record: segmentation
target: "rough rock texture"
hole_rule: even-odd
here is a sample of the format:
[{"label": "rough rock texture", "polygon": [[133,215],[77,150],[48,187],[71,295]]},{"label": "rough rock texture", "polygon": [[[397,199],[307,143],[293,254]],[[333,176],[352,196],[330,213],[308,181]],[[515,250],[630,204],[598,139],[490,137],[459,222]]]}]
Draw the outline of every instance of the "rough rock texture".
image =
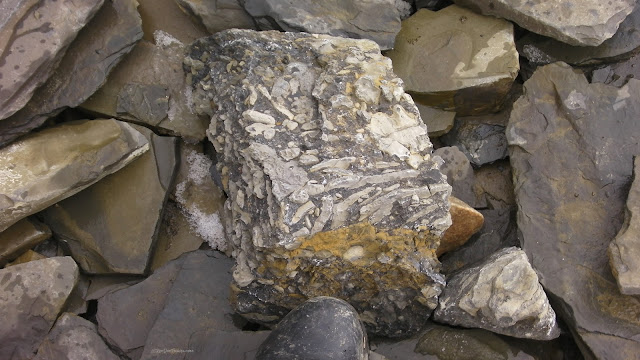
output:
[{"label": "rough rock texture", "polygon": [[510,209],[516,206],[511,166],[508,160],[502,160],[491,164],[485,165],[480,168],[475,170],[475,177],[476,181],[474,187],[474,192],[481,198],[480,203],[486,203],[488,208],[493,209]]},{"label": "rough rock texture", "polygon": [[254,20],[245,10],[238,0],[216,0],[212,1],[204,0],[175,0],[185,11],[198,19],[206,28],[209,33],[213,34],[220,31],[233,28],[250,29],[255,29],[256,27]]},{"label": "rough rock texture", "polygon": [[346,360],[367,360],[369,351],[366,331],[355,309],[345,301],[330,297],[317,297],[309,300],[288,314],[269,335],[259,348],[255,360],[288,359],[323,359]]},{"label": "rough rock texture", "polygon": [[395,73],[404,80],[407,92],[411,93],[416,102],[446,110],[456,111],[458,116],[486,114],[499,110],[519,70],[518,54],[515,47],[512,24],[504,20],[478,15],[466,9],[454,5],[437,12],[422,9],[406,20],[402,22],[402,29],[396,39],[395,48],[387,54],[392,60]]},{"label": "rough rock texture", "polygon": [[482,14],[496,16],[510,20],[535,33],[554,38],[570,45],[587,46],[597,46],[613,36],[616,32],[620,24],[633,10],[636,3],[634,0],[613,0],[609,2],[604,2],[597,0],[536,0],[526,1],[496,0],[492,1],[478,0],[453,0],[457,4],[474,9]]},{"label": "rough rock texture", "polygon": [[70,313],[64,313],[59,318],[49,333],[40,346],[34,360],[69,359],[93,359],[116,360],[120,359],[107,346],[97,332],[96,325],[80,317]]},{"label": "rough rock texture", "polygon": [[621,87],[627,83],[629,79],[634,78],[640,79],[640,55],[635,55],[628,60],[610,65],[591,71],[591,83],[602,83],[618,87]]},{"label": "rough rock texture", "polygon": [[567,65],[557,63],[539,68],[525,84],[525,94],[515,104],[507,131],[518,206],[518,226],[522,234],[522,244],[548,293],[559,301],[556,309],[573,330],[586,358],[637,358],[640,351],[637,335],[640,331],[640,301],[635,297],[620,295],[609,267],[606,253],[610,242],[616,235],[623,223],[625,204],[633,169],[633,156],[640,153],[638,113],[640,113],[640,81],[632,79],[620,89],[602,84],[588,84],[584,76],[575,72]]},{"label": "rough rock texture", "polygon": [[107,0],[95,16],[79,33],[66,52],[59,65],[45,83],[35,91],[30,101],[20,110],[8,118],[0,122],[0,147],[21,135],[43,124],[48,118],[56,115],[66,107],[75,107],[82,103],[102,85],[111,71],[142,37],[141,19],[136,9],[138,3],[134,0]]},{"label": "rough rock texture", "polygon": [[4,266],[7,262],[12,261],[28,250],[31,249],[51,236],[51,232],[48,227],[35,219],[26,218],[19,221],[7,229],[0,233],[0,267]]},{"label": "rough rock texture", "polygon": [[429,137],[438,137],[444,135],[453,128],[456,112],[446,111],[417,103],[416,105],[423,121],[427,127]]},{"label": "rough rock texture", "polygon": [[68,47],[80,30],[95,15],[104,0],[89,0],[80,2],[48,0],[7,0],[0,3],[0,74],[0,120],[7,118],[24,106],[32,96],[35,89],[45,82],[58,64]]},{"label": "rough rock texture", "polygon": [[464,153],[460,151],[456,146],[442,147],[434,151],[434,155],[440,156],[444,162],[440,170],[447,177],[447,181],[452,187],[452,195],[474,208],[483,207],[487,205],[480,196],[474,192],[475,177],[474,172],[469,160]]},{"label": "rough rock texture", "polygon": [[505,132],[506,122],[502,123],[501,119],[488,116],[474,117],[458,118],[453,129],[441,138],[441,141],[448,146],[456,146],[468,157],[470,162],[477,167],[503,159],[508,156],[507,147],[507,142]]},{"label": "rough rock texture", "polygon": [[640,295],[640,241],[639,226],[637,218],[640,210],[640,180],[638,177],[640,170],[640,157],[634,158],[634,179],[626,203],[625,220],[621,230],[612,241],[608,249],[609,261],[612,273],[615,277],[621,293],[627,295]]},{"label": "rough rock texture", "polygon": [[145,274],[155,243],[164,205],[171,187],[176,166],[176,139],[171,137],[162,137],[141,126],[132,125],[147,139],[151,149],[125,168],[77,194],[64,200],[45,210],[43,214],[45,221],[51,228],[57,238],[65,242],[74,258],[85,272],[92,274],[117,273],[130,274]]},{"label": "rough rock texture", "polygon": [[483,215],[462,201],[453,196],[450,196],[451,205],[450,210],[452,220],[452,224],[445,232],[436,251],[436,255],[438,256],[458,248],[467,242],[476,232],[482,228],[484,220]]},{"label": "rough rock texture", "polygon": [[212,355],[216,355],[218,359],[240,359],[253,360],[261,343],[265,340],[271,331],[223,331],[215,329],[208,329],[205,331],[193,334],[188,345],[188,349],[194,352],[187,354],[186,360],[211,360]]},{"label": "rough rock texture", "polygon": [[67,123],[29,135],[0,150],[0,178],[7,179],[0,182],[0,231],[3,231],[20,219],[44,209],[51,205],[80,191],[106,176],[120,169],[148,150],[149,146],[144,136],[127,124],[112,120],[93,120]]},{"label": "rough rock texture", "polygon": [[41,342],[48,333],[74,287],[79,276],[78,267],[70,257],[55,257],[41,260],[34,261],[0,270],[0,317],[2,321],[0,325],[0,358],[9,360],[28,359],[32,358]]},{"label": "rough rock texture", "polygon": [[153,41],[156,31],[161,31],[169,34],[173,37],[186,44],[190,43],[195,40],[208,34],[204,26],[194,21],[191,16],[181,9],[176,0],[137,0],[139,4],[138,10],[142,18],[144,35],[143,38],[148,41]]},{"label": "rough rock texture", "polygon": [[482,328],[494,332],[515,337],[543,340],[548,340],[558,337],[560,333],[556,320],[556,315],[550,304],[544,291],[538,281],[538,277],[530,264],[524,251],[512,246],[497,252],[478,265],[461,271],[451,276],[439,300],[439,304],[434,314],[434,320],[457,326]]},{"label": "rough rock texture", "polygon": [[293,33],[229,30],[192,44],[186,64],[194,87],[193,96],[196,108],[212,116],[209,137],[220,154],[217,165],[227,194],[225,228],[236,258],[232,301],[238,312],[257,321],[272,323],[308,298],[329,294],[347,300],[362,314],[363,320],[373,333],[397,336],[418,330],[433,308],[442,284],[434,254],[440,236],[450,224],[448,197],[451,189],[431,157],[431,144],[411,98],[402,91],[401,81],[392,74],[390,62],[372,41]]},{"label": "rough rock texture", "polygon": [[198,142],[204,140],[208,119],[196,116],[187,104],[191,92],[186,86],[182,65],[184,45],[166,33],[156,32],[155,44],[145,41],[140,41],[131,52],[112,73],[103,87],[80,106],[85,110],[102,115],[140,123],[153,127],[159,132],[182,137],[191,142]]},{"label": "rough rock texture", "polygon": [[324,34],[361,39],[369,39],[377,42],[382,50],[393,49],[396,35],[400,30],[400,13],[395,0],[370,0],[366,1],[350,0],[327,0],[323,1],[305,0],[296,1],[293,7],[291,1],[283,0],[244,0],[244,5],[249,14],[255,18],[259,28],[266,30],[275,29],[294,32],[299,31],[318,34]]}]

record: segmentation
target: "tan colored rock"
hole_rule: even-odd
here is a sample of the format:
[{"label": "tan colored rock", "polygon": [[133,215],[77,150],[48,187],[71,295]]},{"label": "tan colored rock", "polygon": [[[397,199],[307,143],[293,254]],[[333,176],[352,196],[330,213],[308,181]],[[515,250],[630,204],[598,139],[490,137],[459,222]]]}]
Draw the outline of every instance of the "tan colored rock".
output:
[{"label": "tan colored rock", "polygon": [[11,262],[6,265],[7,267],[12,266],[13,266],[25,263],[32,261],[44,259],[47,257],[32,250],[29,250],[24,253]]},{"label": "tan colored rock", "polygon": [[438,137],[443,135],[450,131],[453,128],[456,112],[446,111],[417,103],[416,104],[423,121],[427,127],[428,133],[430,137]]},{"label": "tan colored rock", "polygon": [[474,193],[490,208],[495,209],[504,209],[516,207],[516,202],[512,177],[512,170],[508,160],[502,160],[491,164],[485,165],[475,170],[475,184],[473,188]]},{"label": "tan colored rock", "polygon": [[51,231],[47,226],[34,219],[26,218],[19,221],[0,233],[0,267],[5,265],[8,261],[12,261],[28,250],[31,249],[51,236]]},{"label": "tan colored rock", "polygon": [[159,30],[167,33],[184,43],[189,43],[208,34],[204,26],[193,21],[189,15],[181,9],[175,0],[137,0],[139,4],[138,10],[142,18],[143,28],[144,34],[143,38],[148,41],[153,41],[155,32]]},{"label": "tan colored rock", "polygon": [[453,250],[463,245],[477,232],[482,228],[484,221],[483,215],[462,201],[450,195],[451,206],[450,211],[452,220],[452,224],[445,232],[436,251],[437,256]]},{"label": "tan colored rock", "polygon": [[206,28],[209,33],[213,34],[220,31],[233,28],[252,29],[256,29],[255,21],[246,11],[239,0],[175,0],[185,11],[198,19]]}]

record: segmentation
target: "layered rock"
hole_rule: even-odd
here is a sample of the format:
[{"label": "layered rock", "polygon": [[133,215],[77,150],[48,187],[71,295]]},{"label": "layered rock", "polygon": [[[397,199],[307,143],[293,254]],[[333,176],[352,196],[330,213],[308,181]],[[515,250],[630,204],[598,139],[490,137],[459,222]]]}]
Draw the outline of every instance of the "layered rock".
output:
[{"label": "layered rock", "polygon": [[439,299],[439,304],[434,314],[434,320],[457,326],[482,328],[494,332],[516,337],[543,340],[548,340],[558,337],[560,333],[556,320],[556,315],[550,304],[544,291],[538,281],[538,277],[530,264],[524,251],[511,247],[497,252],[479,264],[456,273],[448,280],[447,285]]},{"label": "layered rock", "polygon": [[51,233],[50,229],[45,225],[34,219],[25,218],[14,224],[4,231],[0,233],[0,267],[5,265],[7,262],[12,261],[27,251],[50,237]]},{"label": "layered rock", "polygon": [[390,62],[373,42],[307,34],[229,30],[198,41],[191,46],[186,63],[193,89],[194,108],[213,117],[208,136],[220,154],[217,164],[228,199],[226,204],[225,229],[237,263],[234,273],[233,302],[239,314],[264,323],[272,323],[308,298],[327,294],[347,300],[362,314],[363,320],[373,333],[395,336],[417,331],[435,306],[442,283],[434,253],[442,234],[450,224],[448,198],[450,189],[431,154],[431,144],[411,98],[402,91],[402,81],[393,75]]},{"label": "layered rock", "polygon": [[0,231],[4,230],[22,218],[37,212],[86,188],[106,176],[120,169],[148,150],[149,146],[144,136],[127,124],[112,120],[93,120],[67,123],[29,135],[0,150],[0,175],[4,180],[0,184]]},{"label": "layered rock", "polygon": [[550,37],[571,45],[582,46],[598,46],[615,34],[621,22],[633,11],[636,2],[632,0],[613,0],[609,3],[596,0],[551,0],[534,0],[523,2],[516,2],[505,0],[486,1],[482,0],[453,0],[457,4],[471,8],[483,14],[500,17],[513,21],[522,27],[535,33]]},{"label": "layered rock", "polygon": [[640,153],[638,115],[640,111],[640,81],[632,79],[621,89],[601,84],[589,84],[583,76],[561,62],[539,68],[525,84],[525,94],[515,103],[507,131],[518,206],[518,226],[522,234],[522,245],[540,276],[540,280],[545,288],[559,303],[556,309],[573,330],[586,357],[599,358],[631,358],[639,353],[640,345],[636,337],[640,330],[640,303],[636,297],[620,295],[608,264],[606,253],[610,242],[621,228],[624,217],[624,209],[633,169],[633,156]]},{"label": "layered rock", "polygon": [[355,38],[369,39],[377,42],[382,50],[393,49],[396,35],[400,30],[400,13],[395,0],[372,0],[368,1],[346,0],[329,0],[320,2],[311,0],[296,1],[293,7],[291,2],[282,0],[244,0],[244,7],[256,20],[259,28],[268,30],[277,29],[288,31],[301,31],[313,33]]},{"label": "layered rock", "polygon": [[494,112],[499,110],[519,71],[518,54],[515,47],[512,24],[504,20],[480,15],[454,5],[437,12],[422,9],[406,20],[402,22],[402,29],[397,36],[395,48],[387,54],[392,59],[394,70],[405,82],[407,92],[411,93],[416,102],[446,110],[456,111],[459,116],[484,114]]},{"label": "layered rock", "polygon": [[175,0],[179,5],[190,14],[198,19],[206,28],[210,35],[223,30],[234,28],[251,29],[256,29],[255,22],[238,0],[217,0],[213,1],[191,0]]}]

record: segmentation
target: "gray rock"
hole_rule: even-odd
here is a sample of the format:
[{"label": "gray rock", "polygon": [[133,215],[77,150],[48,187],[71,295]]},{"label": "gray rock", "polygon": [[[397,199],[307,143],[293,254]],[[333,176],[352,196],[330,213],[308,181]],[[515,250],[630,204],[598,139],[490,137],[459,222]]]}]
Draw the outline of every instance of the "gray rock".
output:
[{"label": "gray rock", "polygon": [[84,189],[106,176],[120,169],[148,150],[149,146],[144,136],[127,124],[112,120],[93,120],[67,123],[29,135],[0,150],[0,174],[5,181],[0,182],[0,231],[3,231],[16,222]]},{"label": "gray rock", "polygon": [[[442,234],[451,223],[448,198],[450,189],[431,154],[431,144],[411,98],[402,91],[401,81],[392,74],[390,61],[382,56],[375,42],[309,34],[228,30],[192,44],[186,64],[193,86],[194,107],[213,118],[208,136],[220,154],[217,165],[228,200],[225,206],[224,225],[237,264],[234,273],[234,305],[240,314],[263,323],[273,323],[307,298],[330,295],[345,299],[358,309],[369,329],[375,333],[397,336],[418,330],[431,312],[442,284],[433,252]],[[404,241],[408,236],[417,240],[409,243]]]},{"label": "gray rock", "polygon": [[268,337],[271,331],[223,331],[215,329],[207,329],[207,330],[192,334],[188,347],[189,352],[185,354],[185,360],[210,360],[213,355],[220,359],[240,359],[253,360],[260,344]]},{"label": "gray rock", "polygon": [[640,171],[640,157],[634,158],[634,179],[631,185],[626,203],[625,220],[619,232],[610,244],[608,249],[609,261],[612,272],[616,279],[621,293],[627,295],[640,295],[640,240],[637,217],[640,210],[640,179],[637,178]]},{"label": "gray rock", "polygon": [[576,72],[567,65],[558,63],[539,68],[525,84],[525,94],[515,104],[507,131],[518,206],[518,226],[522,234],[522,244],[547,291],[560,302],[556,309],[576,335],[586,358],[638,358],[640,347],[636,334],[640,333],[640,303],[635,297],[620,295],[609,267],[606,254],[610,242],[616,235],[623,223],[625,204],[633,169],[633,156],[640,153],[638,113],[640,113],[640,81],[632,80],[620,89],[602,84],[589,84],[583,75]]},{"label": "gray rock", "polygon": [[596,69],[591,72],[591,83],[602,83],[618,87],[621,87],[627,83],[629,79],[633,78],[640,79],[640,55],[634,55],[628,60],[609,65]]},{"label": "gray rock", "polygon": [[515,208],[516,204],[515,197],[511,166],[508,160],[500,160],[491,164],[487,164],[475,170],[475,176],[474,193],[481,198],[480,203],[486,203],[489,209],[510,209]]},{"label": "gray rock", "polygon": [[133,125],[135,129],[144,135],[151,146],[149,151],[125,168],[77,194],[58,203],[42,212],[44,219],[58,239],[65,242],[74,258],[85,272],[92,274],[119,273],[126,274],[144,274],[147,270],[155,243],[164,205],[173,181],[176,164],[176,138],[159,136],[144,127]]},{"label": "gray rock", "polygon": [[477,115],[491,113],[499,110],[518,73],[519,63],[513,36],[513,25],[505,20],[479,15],[467,9],[453,5],[437,12],[421,9],[402,23],[402,29],[396,39],[395,48],[387,54],[392,60],[395,73],[404,81],[406,91],[412,95],[417,103],[456,112],[458,116]]},{"label": "gray rock", "polygon": [[138,3],[133,0],[120,0],[118,1],[106,1],[95,16],[78,34],[62,58],[59,65],[44,84],[35,91],[30,101],[20,110],[8,118],[0,122],[0,146],[5,144],[41,125],[49,118],[55,116],[67,107],[75,107],[82,103],[102,85],[111,71],[142,37],[141,19],[136,9]]},{"label": "gray rock", "polygon": [[51,236],[51,232],[48,227],[35,219],[24,218],[0,233],[0,267],[4,266],[7,262],[12,261],[25,252],[43,242]]},{"label": "gray rock", "polygon": [[210,35],[223,30],[234,28],[247,29],[257,29],[254,21],[241,4],[239,0],[216,0],[212,1],[192,0],[175,0],[179,5],[190,14],[198,19],[206,28]]},{"label": "gray rock", "polygon": [[321,2],[310,0],[297,0],[294,7],[290,1],[280,0],[243,0],[245,8],[249,14],[255,18],[259,28],[266,30],[277,29],[294,32],[301,31],[311,33],[371,40],[377,42],[382,50],[387,50],[393,48],[396,35],[400,30],[400,13],[395,0],[372,0],[368,1],[346,0],[326,0]]},{"label": "gray rock", "polygon": [[456,147],[467,156],[470,162],[477,166],[488,164],[507,157],[507,142],[505,132],[505,126],[497,124],[492,124],[466,119],[458,119],[455,126],[451,131],[441,138],[442,142],[447,145]]},{"label": "gray rock", "polygon": [[447,176],[447,181],[452,187],[452,195],[474,208],[486,207],[486,202],[474,192],[475,177],[473,169],[469,160],[464,153],[459,150],[455,145],[450,147],[443,147],[434,151],[434,155],[440,156],[444,162],[440,169],[443,174]]},{"label": "gray rock", "polygon": [[468,7],[483,14],[500,17],[513,21],[522,27],[535,33],[554,38],[567,44],[579,46],[598,46],[615,34],[620,24],[633,10],[636,3],[634,0],[613,0],[609,3],[596,0],[534,0],[523,2],[515,2],[508,0],[496,0],[488,2],[483,0],[453,0],[457,4]]},{"label": "gray rock", "polygon": [[65,313],[60,316],[51,330],[40,346],[34,360],[69,359],[92,359],[117,360],[121,359],[113,353],[104,342],[97,332],[96,325],[80,317],[70,313]]},{"label": "gray rock", "polygon": [[57,66],[68,47],[80,30],[92,18],[102,5],[103,0],[91,0],[80,2],[66,2],[60,3],[55,0],[5,0],[0,6],[0,34],[0,48],[3,54],[0,69],[0,120],[7,118],[24,106],[32,96],[35,89],[46,81]]},{"label": "gray rock", "polygon": [[79,274],[77,266],[71,257],[55,257],[46,259],[34,261],[0,270],[0,316],[3,320],[0,326],[0,358],[10,360],[17,359],[31,359],[47,334],[61,311],[69,295],[75,286]]},{"label": "gray rock", "polygon": [[453,128],[456,112],[446,111],[417,103],[416,104],[423,121],[427,127],[429,137],[438,137],[444,135]]}]

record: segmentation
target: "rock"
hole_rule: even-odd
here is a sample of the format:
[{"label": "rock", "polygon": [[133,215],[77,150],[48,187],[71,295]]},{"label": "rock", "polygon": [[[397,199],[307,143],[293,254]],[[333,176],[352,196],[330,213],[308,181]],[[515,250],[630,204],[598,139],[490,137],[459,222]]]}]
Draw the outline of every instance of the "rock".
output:
[{"label": "rock", "polygon": [[609,65],[592,71],[591,74],[591,83],[602,83],[618,87],[621,87],[627,83],[629,79],[634,78],[640,79],[640,55],[634,55],[629,60]]},{"label": "rock", "polygon": [[396,39],[395,49],[386,54],[392,59],[394,71],[404,81],[406,91],[412,95],[416,102],[450,111],[456,111],[458,116],[487,114],[499,110],[519,70],[518,54],[515,47],[512,24],[504,20],[478,15],[466,9],[453,5],[437,12],[421,9],[402,23],[402,29]]},{"label": "rock", "polygon": [[0,122],[0,146],[5,144],[41,125],[49,118],[55,116],[67,107],[75,107],[82,103],[102,85],[111,71],[142,37],[141,19],[136,9],[138,3],[133,0],[119,0],[117,1],[106,1],[94,17],[79,33],[62,58],[59,65],[45,83],[35,91],[30,101],[20,110],[8,118]]},{"label": "rock", "polygon": [[213,353],[220,359],[254,359],[258,348],[271,332],[269,331],[223,331],[215,329],[208,329],[205,331],[193,334],[187,349],[192,351],[185,357],[190,360],[210,360]]},{"label": "rock", "polygon": [[204,140],[208,119],[196,116],[187,104],[190,94],[186,86],[182,65],[184,45],[166,33],[158,32],[156,36],[156,45],[146,41],[139,42],[132,51],[112,73],[103,87],[80,106],[85,110],[105,116],[114,117],[148,125],[161,133],[181,137],[191,142],[198,142]]},{"label": "rock", "polygon": [[175,0],[137,0],[140,4],[138,9],[142,18],[144,34],[144,39],[148,41],[154,41],[156,31],[161,31],[168,34],[183,43],[188,44],[201,37],[209,35],[203,25],[193,21],[190,15],[183,11]]},{"label": "rock", "polygon": [[28,250],[13,261],[7,264],[6,267],[17,265],[25,263],[32,261],[39,260],[47,258],[47,257],[36,252],[32,250]]},{"label": "rock", "polygon": [[441,235],[450,224],[449,201],[450,188],[431,155],[431,143],[410,97],[402,92],[401,81],[392,74],[390,61],[381,55],[376,44],[370,41],[298,33],[256,32],[245,30],[228,30],[198,41],[191,46],[186,63],[193,87],[194,108],[213,117],[208,136],[220,154],[217,165],[228,198],[223,219],[229,244],[236,259],[232,301],[237,311],[247,318],[270,325],[308,298],[329,295],[345,299],[358,310],[372,333],[398,336],[417,331],[431,313],[442,284],[434,252]]},{"label": "rock", "polygon": [[475,170],[475,176],[474,193],[481,199],[480,203],[486,203],[488,208],[493,209],[510,209],[515,207],[516,205],[511,166],[508,160],[502,160],[493,163],[485,165]]},{"label": "rock", "polygon": [[95,359],[116,360],[120,359],[107,346],[97,332],[96,325],[80,317],[70,313],[63,313],[40,346],[34,360],[67,359]]},{"label": "rock", "polygon": [[598,46],[615,34],[620,24],[634,9],[635,1],[631,0],[612,0],[611,4],[595,0],[551,0],[535,0],[524,2],[514,2],[507,0],[497,0],[489,2],[481,0],[453,0],[456,4],[470,8],[485,15],[497,16],[515,22],[520,26],[535,33],[550,37],[568,44],[578,46]]},{"label": "rock", "polygon": [[150,150],[128,166],[117,173],[111,175],[87,189],[54,205],[43,212],[44,219],[58,239],[65,242],[74,258],[85,272],[92,274],[119,273],[124,274],[144,274],[148,266],[155,243],[164,205],[173,181],[176,164],[176,139],[171,137],[162,137],[141,126],[133,125],[135,129],[144,135],[150,145]]},{"label": "rock", "polygon": [[640,295],[640,239],[636,216],[640,208],[640,179],[638,179],[638,173],[640,170],[640,157],[634,157],[634,179],[626,202],[625,219],[621,229],[609,245],[608,252],[611,270],[616,280],[621,293],[627,295]]},{"label": "rock", "polygon": [[431,137],[438,137],[443,135],[450,131],[453,128],[455,116],[455,112],[446,111],[417,103],[416,105],[423,121],[426,125],[428,130],[428,135]]},{"label": "rock", "polygon": [[50,330],[63,307],[67,298],[75,286],[79,274],[77,264],[69,257],[54,257],[18,265],[0,270],[0,316],[3,320],[0,326],[0,358],[9,360],[16,359],[29,359],[33,357],[40,344]]},{"label": "rock", "polygon": [[34,247],[50,237],[51,233],[50,229],[45,225],[34,219],[24,218],[0,233],[0,267],[4,266],[7,262],[14,260],[28,250]]},{"label": "rock", "polygon": [[640,303],[635,297],[620,295],[605,255],[610,242],[616,235],[623,223],[625,204],[633,169],[633,156],[640,153],[637,118],[640,111],[640,81],[632,79],[622,89],[600,84],[589,84],[583,75],[575,72],[568,65],[557,63],[539,68],[525,84],[525,94],[515,103],[507,131],[514,182],[518,204],[518,226],[522,234],[522,244],[548,293],[560,301],[556,309],[574,332],[586,357],[605,359],[638,357],[640,349],[636,334],[640,333]]},{"label": "rock", "polygon": [[438,11],[443,8],[451,5],[451,0],[415,0],[415,5],[417,9],[425,8],[434,11]]},{"label": "rock", "polygon": [[92,276],[89,280],[89,286],[85,298],[87,301],[92,300],[97,300],[112,292],[125,289],[138,283],[145,279],[140,278],[139,276],[131,275],[102,275],[100,276]]},{"label": "rock", "polygon": [[440,256],[445,253],[458,248],[466,243],[469,239],[474,234],[482,228],[484,220],[483,215],[462,201],[453,196],[450,196],[451,207],[450,210],[452,220],[452,224],[445,232],[436,251],[436,255]]},{"label": "rock", "polygon": [[0,7],[3,14],[0,23],[0,49],[3,49],[3,56],[0,65],[0,71],[3,75],[0,79],[0,120],[7,118],[23,107],[32,96],[35,89],[44,83],[55,69],[68,47],[80,30],[92,18],[102,5],[103,0],[90,0],[77,3],[73,2],[59,3],[55,0],[6,0]]},{"label": "rock", "polygon": [[309,300],[288,314],[269,335],[259,348],[255,360],[296,359],[328,359],[335,360],[368,359],[368,345],[367,334],[356,310],[345,301],[330,297],[317,297]]},{"label": "rock", "polygon": [[293,7],[291,2],[283,0],[244,0],[244,6],[248,13],[254,17],[260,29],[267,30],[271,29],[295,32],[301,31],[309,33],[373,40],[384,50],[393,48],[395,38],[400,29],[400,13],[395,0],[372,0],[368,1],[346,0],[328,0],[320,2],[309,0],[299,0]]},{"label": "rock", "polygon": [[207,31],[211,34],[224,30],[233,28],[248,29],[255,29],[256,26],[252,18],[243,7],[238,0],[202,1],[204,0],[176,0],[177,3],[188,13],[195,17],[206,27]]},{"label": "rock", "polygon": [[475,177],[474,172],[469,160],[464,153],[460,151],[456,146],[442,147],[434,151],[434,155],[440,156],[444,160],[444,164],[442,165],[440,170],[447,177],[447,181],[452,187],[452,195],[474,208],[485,207],[487,202],[474,192]]},{"label": "rock", "polygon": [[551,307],[542,287],[538,282],[538,277],[530,264],[524,251],[514,247],[501,250],[488,258],[479,265],[465,269],[451,276],[440,298],[438,307],[434,313],[434,320],[457,326],[480,328],[497,333],[516,337],[543,340],[549,340],[558,337],[560,333],[556,320],[556,314]]},{"label": "rock", "polygon": [[144,136],[127,124],[111,120],[93,120],[62,124],[25,137],[0,150],[0,173],[6,181],[0,182],[0,232],[4,230],[21,219],[39,211],[86,188],[106,176],[120,169],[148,150],[148,144]]},{"label": "rock", "polygon": [[69,296],[65,305],[64,311],[70,313],[77,315],[83,314],[87,313],[88,306],[87,303],[86,298],[90,281],[86,275],[82,274],[79,277],[75,287],[71,294]]}]

